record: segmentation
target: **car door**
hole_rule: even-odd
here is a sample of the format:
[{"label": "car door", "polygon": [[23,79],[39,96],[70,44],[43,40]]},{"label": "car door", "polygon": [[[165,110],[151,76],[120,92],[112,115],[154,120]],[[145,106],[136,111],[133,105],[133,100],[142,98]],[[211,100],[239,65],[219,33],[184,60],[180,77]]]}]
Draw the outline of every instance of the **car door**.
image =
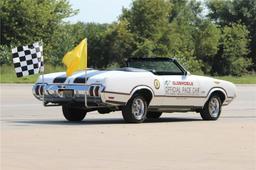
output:
[{"label": "car door", "polygon": [[188,73],[182,70],[179,72],[175,67],[175,69],[169,73],[171,74],[161,75],[157,75],[156,78],[159,82],[161,88],[159,88],[156,92],[155,98],[154,101],[154,105],[165,106],[201,106],[203,102],[202,98],[200,95],[202,94],[198,77],[191,75]]},{"label": "car door", "polygon": [[179,106],[196,106],[200,103],[202,103],[197,100],[200,99],[200,84],[197,78],[193,76],[189,75],[166,75],[161,78],[163,83],[162,96],[164,96],[164,104],[166,105]]}]

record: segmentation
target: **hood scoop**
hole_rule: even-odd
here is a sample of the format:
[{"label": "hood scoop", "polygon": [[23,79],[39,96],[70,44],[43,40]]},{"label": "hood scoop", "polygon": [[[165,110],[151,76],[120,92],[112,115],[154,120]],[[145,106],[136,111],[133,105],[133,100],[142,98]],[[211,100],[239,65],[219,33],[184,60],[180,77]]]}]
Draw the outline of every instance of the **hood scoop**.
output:
[{"label": "hood scoop", "polygon": [[53,81],[53,83],[64,83],[66,81],[66,77],[64,76],[59,76],[61,77],[56,77]]},{"label": "hood scoop", "polygon": [[[85,77],[79,77],[74,79],[74,83],[81,83],[85,84]],[[87,81],[89,78],[90,77],[87,77]]]}]

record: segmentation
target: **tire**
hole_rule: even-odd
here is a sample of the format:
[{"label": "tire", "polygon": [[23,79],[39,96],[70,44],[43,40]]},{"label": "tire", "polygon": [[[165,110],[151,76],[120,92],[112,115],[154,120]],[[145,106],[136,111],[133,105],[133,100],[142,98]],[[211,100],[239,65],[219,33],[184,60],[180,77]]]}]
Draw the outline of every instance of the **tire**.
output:
[{"label": "tire", "polygon": [[151,111],[147,112],[146,118],[147,117],[149,119],[156,119],[160,118],[160,117],[162,114],[162,112],[149,112]]},{"label": "tire", "polygon": [[86,115],[86,111],[82,109],[76,108],[74,108],[69,105],[63,105],[62,108],[63,114],[66,120],[74,122],[82,121]]},{"label": "tire", "polygon": [[212,95],[209,99],[204,106],[204,107],[200,112],[200,114],[203,120],[217,120],[219,117],[221,113],[222,102],[221,101],[219,96],[217,95]]},{"label": "tire", "polygon": [[147,110],[148,106],[147,102],[143,96],[139,94],[135,94],[127,103],[123,108],[122,111],[122,115],[125,122],[130,123],[142,123],[146,118]]}]

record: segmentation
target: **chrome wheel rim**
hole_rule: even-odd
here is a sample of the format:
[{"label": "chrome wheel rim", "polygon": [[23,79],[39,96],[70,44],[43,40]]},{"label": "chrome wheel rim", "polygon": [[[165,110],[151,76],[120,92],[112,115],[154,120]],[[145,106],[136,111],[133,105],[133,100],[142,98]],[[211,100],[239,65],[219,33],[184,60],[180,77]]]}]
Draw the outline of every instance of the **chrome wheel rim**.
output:
[{"label": "chrome wheel rim", "polygon": [[142,99],[138,98],[136,98],[133,100],[132,109],[132,113],[137,120],[141,120],[142,119],[145,112],[145,105]]},{"label": "chrome wheel rim", "polygon": [[218,117],[220,109],[220,104],[217,98],[213,97],[215,98],[211,98],[209,102],[209,107],[208,105],[210,115],[215,118]]}]

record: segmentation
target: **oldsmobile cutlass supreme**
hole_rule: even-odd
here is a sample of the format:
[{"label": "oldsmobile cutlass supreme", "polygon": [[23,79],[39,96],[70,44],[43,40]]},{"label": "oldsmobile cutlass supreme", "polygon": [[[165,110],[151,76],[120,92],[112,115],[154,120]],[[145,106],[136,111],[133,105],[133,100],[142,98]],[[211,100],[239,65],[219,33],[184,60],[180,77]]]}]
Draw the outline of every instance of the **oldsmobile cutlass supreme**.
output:
[{"label": "oldsmobile cutlass supreme", "polygon": [[217,120],[221,113],[222,106],[228,105],[236,96],[236,86],[230,82],[202,76],[191,75],[176,59],[170,58],[132,58],[127,61],[127,67],[106,71],[91,69],[74,73],[71,77],[66,77],[66,73],[62,72],[47,74],[39,77],[32,90],[35,97],[40,100],[43,100],[45,106],[62,106],[63,115],[69,121],[79,121],[83,120],[87,113],[96,110],[102,114],[120,110],[125,121],[133,123],[142,123],[146,118],[155,119],[160,117],[163,112],[183,112],[192,111],[199,112],[203,120]]}]

